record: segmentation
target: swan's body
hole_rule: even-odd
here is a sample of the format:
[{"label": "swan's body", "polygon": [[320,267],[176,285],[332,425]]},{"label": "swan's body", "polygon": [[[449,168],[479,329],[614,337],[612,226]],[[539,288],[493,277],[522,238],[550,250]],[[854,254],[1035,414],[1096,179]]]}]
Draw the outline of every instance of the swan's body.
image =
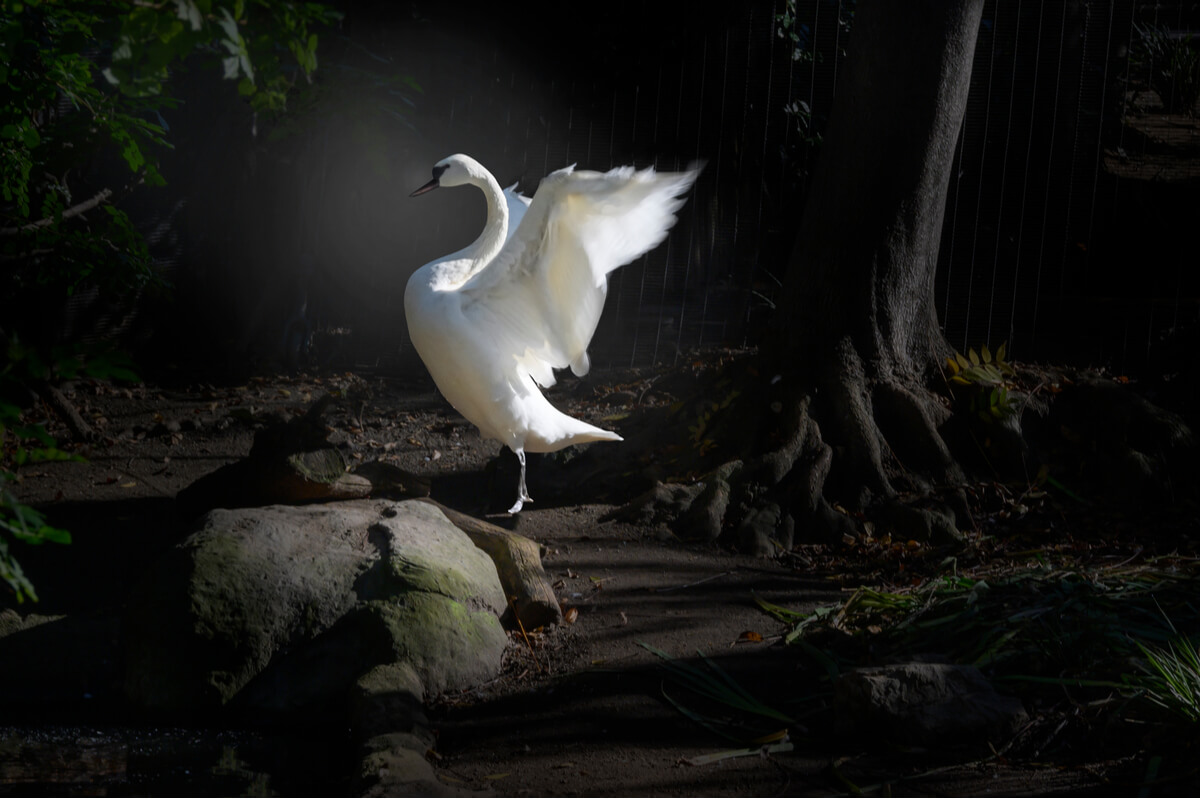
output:
[{"label": "swan's body", "polygon": [[473,185],[484,191],[488,217],[480,237],[467,247],[423,266],[410,277],[405,291],[405,309],[411,340],[444,397],[485,436],[507,445],[517,454],[521,467],[518,499],[509,512],[516,513],[529,498],[525,485],[525,452],[549,452],[590,441],[620,441],[620,436],[563,414],[549,403],[538,388],[555,384],[554,370],[570,367],[576,375],[584,376],[590,367],[586,350],[597,325],[606,295],[608,273],[661,243],[699,170],[666,174],[626,167],[603,173],[561,169],[543,179],[532,201],[502,188],[486,169],[466,155],[453,155],[434,166],[434,179],[412,194],[416,195],[440,186]]}]

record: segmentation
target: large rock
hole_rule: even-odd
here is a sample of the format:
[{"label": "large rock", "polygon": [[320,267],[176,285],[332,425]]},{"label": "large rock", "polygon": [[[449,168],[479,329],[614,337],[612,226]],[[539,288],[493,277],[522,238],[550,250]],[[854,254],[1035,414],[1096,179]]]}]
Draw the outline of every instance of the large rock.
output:
[{"label": "large rock", "polygon": [[855,670],[841,675],[835,685],[834,710],[838,734],[866,742],[888,742],[920,747],[957,748],[984,748],[989,742],[998,748],[1028,720],[1020,699],[999,694],[983,674],[973,666],[928,662],[910,662]]},{"label": "large rock", "polygon": [[[344,705],[357,681],[379,664],[406,664],[398,673],[413,674],[423,692],[436,692],[489,680],[498,671],[506,637],[498,620],[506,605],[492,561],[434,507],[426,503],[370,500],[299,507],[279,506],[209,512],[197,531],[171,552],[131,594],[126,622],[127,696],[142,708],[158,711],[213,711],[231,704],[245,709],[286,711]],[[411,679],[398,688],[414,693]]]}]

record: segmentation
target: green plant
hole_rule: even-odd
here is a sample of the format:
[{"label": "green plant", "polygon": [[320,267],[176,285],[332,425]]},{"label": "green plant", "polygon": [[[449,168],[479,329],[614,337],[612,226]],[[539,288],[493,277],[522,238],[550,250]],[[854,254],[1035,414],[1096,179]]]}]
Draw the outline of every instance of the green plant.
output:
[{"label": "green plant", "polygon": [[969,411],[988,423],[1015,414],[1018,409],[1011,403],[1010,390],[1013,386],[1009,379],[1015,376],[1015,370],[1006,360],[1006,345],[1002,344],[994,354],[984,344],[978,354],[973,348],[969,349],[967,357],[957,352],[947,360],[950,375],[948,379],[952,391],[957,387],[967,387],[966,401]]},{"label": "green plant", "polygon": [[[115,297],[159,282],[143,237],[118,201],[138,185],[162,185],[157,153],[170,146],[163,112],[176,106],[167,92],[172,73],[194,65],[215,70],[232,82],[258,118],[282,113],[295,82],[310,79],[317,65],[317,29],[339,16],[320,3],[283,0],[175,0],[166,3],[136,0],[58,0],[54,2],[4,0],[0,12],[0,297],[23,298],[32,287],[71,294],[87,285]],[[38,597],[13,555],[12,543],[69,542],[69,534],[47,525],[40,513],[21,503],[11,489],[23,464],[41,460],[70,458],[40,426],[25,423],[22,408],[31,390],[80,374],[121,379],[134,378],[125,361],[79,348],[42,349],[24,346],[9,328],[0,332],[0,554],[0,575],[19,601]],[[109,186],[96,183],[96,164],[113,158],[125,175]]]},{"label": "green plant", "polygon": [[[638,644],[664,661],[663,666],[675,679],[678,686],[692,695],[692,699],[686,702],[669,694],[663,689],[663,696],[685,716],[722,737],[742,743],[762,743],[765,739],[776,740],[786,737],[788,727],[797,724],[791,716],[759,700],[703,652],[696,652],[705,664],[703,668],[678,661],[666,653],[639,640]],[[705,704],[710,710],[698,709]]]},{"label": "green plant", "polygon": [[[77,456],[60,450],[41,425],[30,425],[23,423],[21,408],[0,398],[0,577],[13,593],[18,604],[27,598],[37,602],[38,598],[34,587],[10,549],[10,542],[19,541],[33,546],[48,542],[63,544],[70,543],[70,534],[66,531],[50,526],[39,511],[20,502],[9,486],[18,480],[16,469],[28,463],[52,460],[82,460]],[[7,369],[0,378],[7,377]]]},{"label": "green plant", "polygon": [[[860,588],[842,604],[820,608],[810,614],[799,614],[759,601],[764,611],[790,625],[784,643],[802,645],[823,631],[837,630],[839,636],[819,639],[840,642],[837,650],[824,654],[834,664],[844,658],[853,663],[855,648],[868,647],[872,657],[885,661],[927,652],[940,652],[952,662],[973,664],[1015,684],[1130,689],[1131,683],[1123,673],[1143,642],[1164,643],[1171,633],[1160,621],[1165,611],[1191,625],[1200,618],[1193,603],[1196,579],[1141,566],[1093,569],[1039,568],[1016,571],[987,579],[956,574],[939,577],[912,588],[890,593]],[[1169,685],[1187,684],[1195,699],[1199,670]],[[1160,693],[1166,695],[1173,689],[1165,683]]]},{"label": "green plant", "polygon": [[1157,26],[1135,26],[1136,37],[1133,42],[1132,52],[1134,63],[1146,71],[1149,84],[1158,95],[1166,112],[1193,114],[1200,95],[1200,47],[1190,32],[1177,35]]},{"label": "green plant", "polygon": [[731,390],[720,402],[712,401],[705,401],[698,410],[695,424],[689,425],[688,429],[691,443],[701,456],[708,454],[717,444],[710,435],[712,424],[720,413],[729,409],[741,393],[736,390]]},{"label": "green plant", "polygon": [[36,348],[26,346],[14,336],[3,340],[3,360],[0,366],[0,576],[19,603],[39,600],[34,586],[22,569],[11,548],[13,541],[35,546],[44,543],[68,544],[72,540],[69,532],[49,525],[41,512],[21,502],[11,487],[19,481],[19,469],[28,464],[50,461],[82,461],[83,457],[62,449],[42,425],[26,423],[24,408],[11,398],[29,394],[28,386],[61,379],[72,379],[80,375],[100,379],[137,380],[126,356],[118,352],[82,346],[58,346],[45,353]]},{"label": "green plant", "polygon": [[[22,603],[27,599],[39,601],[34,586],[10,551],[9,540],[35,545],[47,542],[62,544],[69,544],[71,540],[69,532],[49,525],[42,514],[29,506],[20,503],[8,487],[8,483],[16,478],[8,469],[0,469],[0,534],[0,577],[13,593],[17,602]],[[59,453],[52,447],[46,447],[41,451],[49,453]],[[20,443],[22,434],[16,433],[14,437]],[[0,415],[7,410],[0,404]]]},{"label": "green plant", "polygon": [[[814,114],[810,103],[803,99],[793,98],[784,105],[783,109],[790,126],[798,138],[788,145],[795,150],[793,156],[800,174],[805,174],[807,161],[819,148],[823,139],[822,134],[824,119]],[[811,66],[822,62],[824,57],[815,40],[813,27],[801,20],[798,13],[796,0],[786,0],[781,11],[775,17],[775,33],[778,38],[786,40],[791,48],[791,57],[794,62]],[[836,10],[839,42],[836,57],[840,58],[845,54],[844,42],[852,27],[855,3],[839,3]]]},{"label": "green plant", "polygon": [[[257,0],[177,0],[167,3],[91,0],[13,2],[0,4],[0,178],[3,182],[0,206],[0,254],[7,294],[37,285],[61,287],[69,294],[86,282],[112,293],[139,289],[157,279],[144,242],[118,201],[138,184],[162,185],[156,152],[169,146],[163,112],[176,105],[166,92],[171,73],[187,64],[215,64],[258,114],[280,113],[298,76],[308,78],[316,67],[317,27],[334,19],[334,13],[318,3]],[[95,161],[115,154],[130,172],[123,186],[91,183]]]},{"label": "green plant", "polygon": [[1155,646],[1149,646],[1139,641],[1135,642],[1146,659],[1145,674],[1138,682],[1150,701],[1189,722],[1200,723],[1200,652],[1195,643],[1183,636],[1177,636],[1167,642],[1166,649]]}]

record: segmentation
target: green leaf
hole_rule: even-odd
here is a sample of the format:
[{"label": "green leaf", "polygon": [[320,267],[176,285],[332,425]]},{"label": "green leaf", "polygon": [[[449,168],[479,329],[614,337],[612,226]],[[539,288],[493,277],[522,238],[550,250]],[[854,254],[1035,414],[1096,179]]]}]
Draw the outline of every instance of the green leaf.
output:
[{"label": "green leaf", "polygon": [[28,124],[21,129],[22,142],[27,148],[32,149],[41,143],[41,137],[37,130],[32,124]]},{"label": "green leaf", "polygon": [[71,534],[65,530],[46,525],[40,528],[39,532],[42,539],[47,542],[63,545],[72,544],[72,539]]},{"label": "green leaf", "polygon": [[176,0],[178,18],[188,23],[193,31],[200,31],[203,21],[200,11],[192,0]]}]

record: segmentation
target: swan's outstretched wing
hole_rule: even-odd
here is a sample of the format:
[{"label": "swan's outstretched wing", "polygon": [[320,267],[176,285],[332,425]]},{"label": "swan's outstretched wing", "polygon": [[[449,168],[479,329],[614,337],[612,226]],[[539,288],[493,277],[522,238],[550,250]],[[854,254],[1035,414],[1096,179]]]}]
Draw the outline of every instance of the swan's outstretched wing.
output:
[{"label": "swan's outstretched wing", "polygon": [[581,171],[568,167],[546,177],[541,183],[522,221],[493,261],[464,284],[461,290],[463,313],[494,339],[494,351],[514,360],[544,388],[555,384],[553,370],[570,367],[575,374],[584,375],[590,368],[586,350],[601,315],[606,294],[607,274],[662,243],[700,169],[668,174],[623,167],[604,173]]},{"label": "swan's outstretched wing", "polygon": [[519,184],[515,183],[503,189],[503,193],[509,214],[506,240],[512,237],[524,216],[531,202],[531,198],[525,196],[516,189]]}]

